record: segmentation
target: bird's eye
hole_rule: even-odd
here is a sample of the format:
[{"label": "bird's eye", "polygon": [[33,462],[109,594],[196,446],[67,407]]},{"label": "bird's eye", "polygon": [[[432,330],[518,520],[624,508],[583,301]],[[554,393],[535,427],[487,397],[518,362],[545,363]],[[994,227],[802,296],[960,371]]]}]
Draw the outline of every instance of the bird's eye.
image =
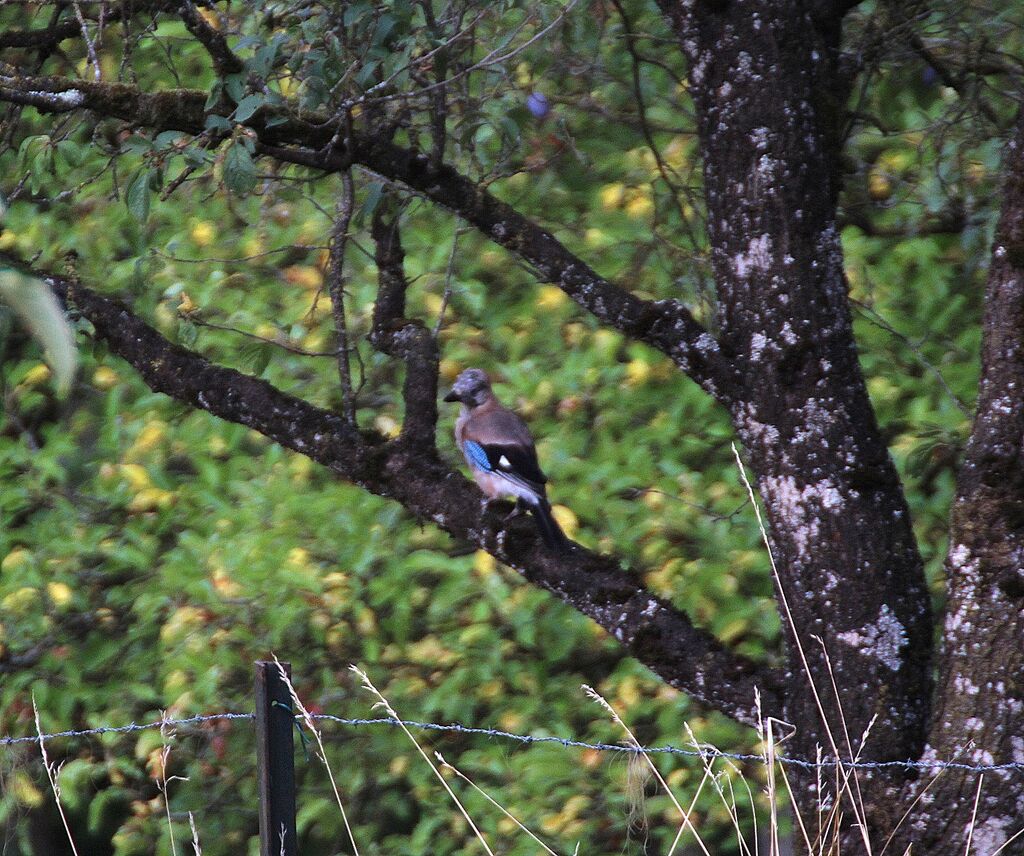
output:
[{"label": "bird's eye", "polygon": [[498,460],[499,465],[505,468],[511,468],[511,464],[506,456],[502,455]]}]

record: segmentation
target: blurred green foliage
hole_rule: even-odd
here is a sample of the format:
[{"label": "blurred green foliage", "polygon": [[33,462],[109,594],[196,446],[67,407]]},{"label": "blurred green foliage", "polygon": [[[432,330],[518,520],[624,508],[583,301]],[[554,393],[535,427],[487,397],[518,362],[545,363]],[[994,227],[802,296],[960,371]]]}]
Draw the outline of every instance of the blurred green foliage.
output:
[{"label": "blurred green foliage", "polygon": [[[369,716],[372,702],[347,670],[359,663],[404,717],[614,742],[623,737],[578,687],[587,682],[606,696],[647,744],[685,743],[684,723],[719,748],[749,751],[756,738],[663,685],[590,622],[505,568],[255,434],[153,394],[82,325],[80,376],[68,400],[57,399],[39,350],[0,308],[3,412],[0,454],[0,733],[31,734],[33,693],[46,730],[81,728],[251,707],[251,662],[274,654],[293,663],[296,688],[310,709],[347,717]],[[440,332],[443,383],[469,364],[494,372],[499,395],[530,421],[562,520],[581,543],[622,555],[654,589],[746,655],[778,660],[778,622],[763,548],[731,458],[729,419],[664,358],[605,329],[495,246],[413,196],[402,214],[411,315],[433,326],[451,288]],[[0,244],[55,268],[70,265],[87,283],[123,297],[170,338],[325,406],[339,406],[329,300],[321,288],[337,180],[255,159],[251,141],[228,120],[211,123],[231,138],[218,148],[98,121],[60,122],[26,109],[0,162],[0,190],[12,198]],[[604,274],[645,297],[682,296],[712,325],[713,296],[701,223],[700,170],[681,61],[653,5],[628,1],[626,8],[643,62],[635,82],[622,19],[612,3],[582,5],[529,49],[464,77],[449,125],[448,158],[542,224]],[[999,137],[920,61],[882,62],[869,87],[848,147],[844,245],[863,363],[873,400],[902,474],[936,596],[955,467],[975,389],[985,255],[997,196]],[[628,832],[627,765],[617,756],[432,733],[421,737],[563,852],[641,852],[647,831]],[[134,45],[131,62],[143,87],[198,86],[234,103],[234,122],[287,98],[317,110],[332,98],[330,82],[345,73],[317,16],[289,16],[283,3],[231,7],[229,23],[248,71],[269,81],[261,95],[234,79],[216,83],[203,50],[169,17]],[[324,728],[362,853],[457,854],[478,846],[419,758],[395,730]],[[159,777],[163,742],[152,732],[53,742],[66,808],[85,853],[170,853]],[[246,722],[180,730],[170,741],[171,811],[179,848],[188,837],[187,813],[193,811],[206,856],[257,852],[252,730]],[[358,212],[347,262],[350,323],[358,343],[359,419],[364,426],[390,435],[401,425],[400,369],[365,342],[376,285],[368,218],[385,191],[377,177],[356,172]],[[413,86],[402,68],[427,39],[420,5],[347,3],[344,26],[369,46],[352,87]],[[44,829],[58,823],[34,748],[0,748],[0,803],[7,853],[40,856]],[[343,851],[341,817],[316,759],[298,756],[302,853]],[[508,2],[484,12],[470,55],[480,61],[512,34],[508,51],[556,20],[557,5]],[[465,794],[474,816],[505,854],[535,853],[537,848],[473,794]],[[697,802],[697,826],[716,853],[735,847],[723,805],[707,789]],[[1006,10],[955,35],[1021,53]],[[674,810],[662,795],[646,805],[653,845],[668,845],[678,828]],[[680,795],[692,793],[703,772],[698,763],[663,756],[657,764]],[[44,69],[57,75],[87,70],[84,48],[72,41]],[[106,78],[115,78],[122,55],[112,31],[99,58]],[[31,8],[3,8],[0,26],[42,26]],[[963,227],[931,234],[926,224],[952,207],[964,213]],[[444,410],[438,440],[454,464],[451,410]],[[546,94],[551,112],[539,118],[526,105],[533,91]],[[851,25],[851,42],[870,32],[868,8]],[[413,118],[397,135],[407,145],[424,132]],[[660,156],[651,154],[640,123],[640,101]],[[946,33],[942,9],[917,26]],[[757,793],[764,773],[754,764],[742,770]]]}]

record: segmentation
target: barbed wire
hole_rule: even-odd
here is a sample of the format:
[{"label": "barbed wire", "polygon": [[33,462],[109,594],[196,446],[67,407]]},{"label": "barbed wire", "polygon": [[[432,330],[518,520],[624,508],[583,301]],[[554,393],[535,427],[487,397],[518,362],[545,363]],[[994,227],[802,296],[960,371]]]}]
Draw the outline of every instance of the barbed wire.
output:
[{"label": "barbed wire", "polygon": [[[490,737],[516,742],[522,745],[551,745],[588,750],[632,754],[667,754],[685,757],[767,763],[765,757],[759,754],[726,752],[713,747],[687,748],[669,745],[657,746],[640,746],[584,741],[547,735],[520,734],[496,729],[466,726],[456,723],[447,724],[388,718],[345,718],[327,714],[312,714],[313,719],[350,727],[383,726],[395,727],[404,726],[420,730]],[[831,758],[813,761],[776,754],[775,760],[786,765],[808,769],[832,769],[840,762],[845,769],[874,770],[897,768],[927,771],[957,770],[979,774],[993,772],[1011,772],[1024,773],[1024,762],[977,764],[942,760],[841,761]],[[99,736],[107,734],[125,734],[171,726],[197,725],[211,722],[256,719],[253,713],[223,712],[176,719],[161,719],[146,723],[132,723],[120,726],[107,726],[20,737],[0,736],[0,747],[37,743],[54,739]],[[302,720],[296,716],[297,725]]]}]

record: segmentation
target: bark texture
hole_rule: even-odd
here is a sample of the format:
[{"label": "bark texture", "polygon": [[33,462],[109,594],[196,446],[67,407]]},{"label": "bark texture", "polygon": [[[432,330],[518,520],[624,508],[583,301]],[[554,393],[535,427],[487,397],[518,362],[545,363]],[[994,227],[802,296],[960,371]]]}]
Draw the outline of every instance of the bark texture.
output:
[{"label": "bark texture", "polygon": [[[736,403],[731,408],[734,424],[748,451],[768,513],[779,576],[778,587],[791,612],[790,691],[782,716],[799,727],[793,742],[803,757],[813,757],[815,745],[837,748],[847,757],[884,760],[916,758],[923,748],[931,686],[932,619],[926,585],[902,488],[878,428],[859,366],[851,323],[836,215],[840,116],[849,85],[839,70],[838,17],[818,17],[809,3],[665,4],[688,59],[704,159],[709,231],[719,298],[720,348],[735,370]],[[877,830],[888,826],[889,801],[867,797],[868,823]],[[899,783],[902,772],[892,769],[866,791],[873,796]],[[822,639],[839,692],[832,690],[822,648],[813,637]],[[813,675],[814,690],[805,672],[804,656]],[[860,747],[861,736],[872,722],[869,739]]]},{"label": "bark texture", "polygon": [[[1022,113],[1004,156],[1004,199],[993,247],[986,292],[982,368],[977,409],[952,511],[947,565],[947,602],[937,690],[926,758],[960,758],[967,763],[985,765],[1024,762],[1024,459],[1024,161],[1024,117]],[[914,841],[914,852],[964,852],[970,834],[972,852],[991,854],[1008,841],[1024,824],[1024,790],[1019,769],[988,772],[978,799],[978,819],[971,823],[979,784],[976,777],[946,771],[929,789],[935,809],[920,811],[901,832],[899,852]],[[1003,853],[1024,853],[1024,841],[1019,840]]]}]

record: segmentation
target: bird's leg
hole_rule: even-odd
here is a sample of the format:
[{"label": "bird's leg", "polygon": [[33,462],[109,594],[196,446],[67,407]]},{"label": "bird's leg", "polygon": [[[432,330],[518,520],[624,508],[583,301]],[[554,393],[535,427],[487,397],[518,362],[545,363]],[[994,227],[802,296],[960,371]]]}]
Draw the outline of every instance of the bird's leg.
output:
[{"label": "bird's leg", "polygon": [[527,503],[521,497],[516,499],[516,502],[511,512],[505,517],[503,522],[507,525],[507,523],[519,516],[526,513],[529,507]]},{"label": "bird's leg", "polygon": [[[481,513],[486,514],[491,511],[500,512],[502,506],[508,506],[508,501],[503,497],[490,497],[484,496],[480,502]],[[513,508],[512,512],[502,519],[506,521],[516,516],[524,511],[528,507],[524,505],[523,509],[519,509],[519,504],[523,501],[518,499],[516,504]]]}]

